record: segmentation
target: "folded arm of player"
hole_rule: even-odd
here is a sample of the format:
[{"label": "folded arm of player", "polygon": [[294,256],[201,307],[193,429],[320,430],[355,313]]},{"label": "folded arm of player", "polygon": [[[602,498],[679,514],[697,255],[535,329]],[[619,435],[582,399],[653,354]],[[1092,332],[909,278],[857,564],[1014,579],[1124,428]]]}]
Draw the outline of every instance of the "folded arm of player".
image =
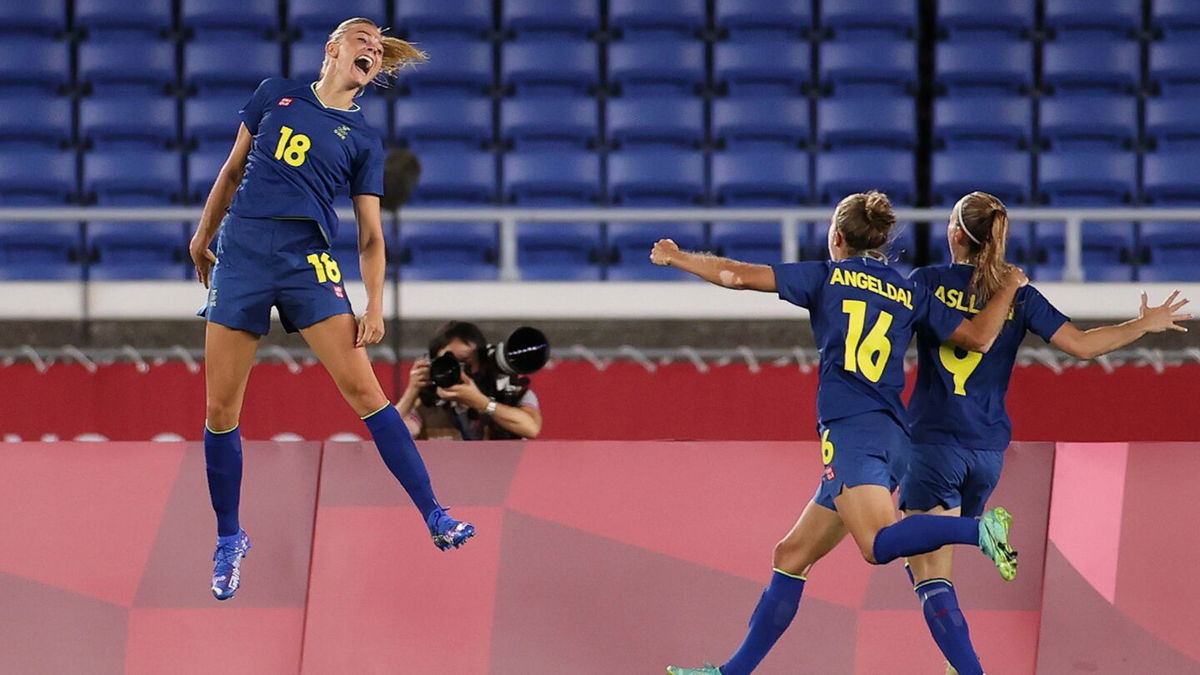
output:
[{"label": "folded arm of player", "polygon": [[949,338],[949,341],[965,349],[986,354],[1002,329],[1018,290],[1029,282],[1023,271],[1011,265],[1004,284],[988,301],[982,311],[970,319],[964,320]]},{"label": "folded arm of player", "polygon": [[1176,324],[1180,321],[1190,320],[1192,315],[1177,312],[1189,302],[1187,298],[1174,302],[1180,293],[1176,289],[1162,305],[1150,307],[1145,291],[1141,296],[1141,304],[1138,318],[1118,324],[1098,327],[1082,331],[1069,322],[1062,325],[1051,338],[1051,344],[1062,351],[1079,359],[1092,359],[1130,344],[1148,333],[1157,333],[1169,330],[1186,332],[1187,328]]},{"label": "folded arm of player", "polygon": [[252,137],[244,124],[239,124],[238,133],[230,153],[215,180],[206,202],[196,231],[189,245],[189,252],[197,271],[197,278],[205,287],[209,287],[212,268],[216,262],[216,257],[209,248],[220,227],[221,222],[242,179],[248,155],[251,147]]},{"label": "folded arm of player", "polygon": [[774,293],[777,289],[774,270],[770,266],[741,262],[707,254],[684,251],[671,239],[662,239],[655,243],[650,254],[650,259],[655,265],[676,267],[722,287],[738,290],[754,290]]}]

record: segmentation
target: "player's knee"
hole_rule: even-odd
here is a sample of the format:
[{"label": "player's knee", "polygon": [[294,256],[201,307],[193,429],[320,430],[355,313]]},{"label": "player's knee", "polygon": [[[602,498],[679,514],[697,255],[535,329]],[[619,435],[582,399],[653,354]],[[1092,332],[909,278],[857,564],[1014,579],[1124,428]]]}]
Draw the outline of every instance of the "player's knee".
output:
[{"label": "player's knee", "polygon": [[873,542],[867,545],[859,544],[860,553],[865,561],[869,564],[874,565],[881,564],[877,562],[874,553],[873,546]]},{"label": "player's knee", "polygon": [[776,544],[773,550],[772,563],[774,568],[793,574],[801,574],[816,561],[803,542],[790,542],[784,539]]},{"label": "player's knee", "polygon": [[376,382],[358,382],[352,381],[343,384],[341,388],[343,395],[352,408],[358,411],[371,412],[378,409],[388,401]]},{"label": "player's knee", "polygon": [[237,406],[225,403],[209,402],[206,407],[206,423],[210,430],[221,431],[231,429],[237,425],[240,412]]}]

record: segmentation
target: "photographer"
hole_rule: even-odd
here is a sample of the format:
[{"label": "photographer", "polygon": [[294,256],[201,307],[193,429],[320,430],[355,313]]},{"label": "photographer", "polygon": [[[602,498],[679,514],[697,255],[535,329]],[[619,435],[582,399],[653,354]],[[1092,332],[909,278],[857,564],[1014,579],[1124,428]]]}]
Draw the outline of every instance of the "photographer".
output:
[{"label": "photographer", "polygon": [[[431,373],[430,358],[418,359],[412,367],[406,389],[396,405],[415,439],[485,440],[521,438],[533,439],[541,432],[542,420],[537,397],[528,387],[528,379],[520,377],[512,378],[499,367],[481,330],[471,322],[450,321],[442,326],[430,341],[429,356],[434,359],[450,353],[461,367],[456,385],[440,387],[433,382],[440,377],[437,372]],[[432,362],[437,366],[454,363],[444,359]]]}]

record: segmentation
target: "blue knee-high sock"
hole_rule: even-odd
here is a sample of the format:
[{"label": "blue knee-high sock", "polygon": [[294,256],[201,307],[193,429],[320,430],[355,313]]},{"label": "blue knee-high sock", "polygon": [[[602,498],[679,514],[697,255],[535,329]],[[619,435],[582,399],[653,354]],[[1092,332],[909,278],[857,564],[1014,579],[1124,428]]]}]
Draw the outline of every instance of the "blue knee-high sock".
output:
[{"label": "blue knee-high sock", "polygon": [[805,578],[788,574],[775,569],[768,586],[763,593],[750,619],[748,633],[739,649],[721,668],[723,675],[746,675],[755,669],[787,628],[796,614],[805,583]]},{"label": "blue knee-high sock", "polygon": [[240,434],[238,427],[225,431],[212,432],[206,425],[204,436],[204,446],[208,484],[212,506],[216,514],[218,529],[218,536],[236,536],[240,531],[238,514],[243,463]]},{"label": "blue knee-high sock", "polygon": [[877,534],[873,544],[874,557],[877,564],[884,564],[900,557],[916,555],[930,552],[949,544],[966,544],[978,546],[978,521],[972,518],[925,515],[913,515],[882,529]]},{"label": "blue knee-high sock", "polygon": [[383,460],[389,469],[405,489],[424,518],[428,519],[431,512],[440,507],[433,493],[429,475],[417,448],[399,412],[391,404],[363,418],[373,438]]},{"label": "blue knee-high sock", "polygon": [[949,580],[942,578],[934,578],[922,582],[916,586],[915,591],[921,602],[924,615],[930,631],[939,648],[949,663],[962,675],[983,675],[982,667],[970,641],[969,628],[959,607],[954,587]]}]

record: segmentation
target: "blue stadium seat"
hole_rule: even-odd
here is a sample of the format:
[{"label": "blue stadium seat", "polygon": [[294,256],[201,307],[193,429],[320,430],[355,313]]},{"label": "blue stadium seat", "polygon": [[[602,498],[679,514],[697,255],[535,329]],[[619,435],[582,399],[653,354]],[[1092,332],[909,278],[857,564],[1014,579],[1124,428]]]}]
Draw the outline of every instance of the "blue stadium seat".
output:
[{"label": "blue stadium seat", "polygon": [[541,39],[562,37],[575,38],[586,38],[599,29],[600,10],[598,0],[506,0],[502,4],[502,21],[504,29],[518,39]]},{"label": "blue stadium seat", "polygon": [[610,28],[623,38],[652,38],[670,34],[677,38],[686,38],[694,36],[706,27],[706,4],[704,0],[660,0],[650,3],[640,0],[609,0],[609,10],[608,15]]},{"label": "blue stadium seat", "polygon": [[457,0],[453,10],[448,10],[444,0],[402,0],[395,3],[395,23],[406,37],[430,42],[449,39],[463,39],[472,40],[485,37],[491,32],[493,25],[492,0]]},{"label": "blue stadium seat", "polygon": [[518,42],[505,44],[501,56],[501,75],[505,88],[519,96],[538,95],[589,95],[599,86],[599,49],[596,43],[584,40],[560,40],[545,42]]},{"label": "blue stadium seat", "polygon": [[1133,147],[1137,139],[1138,101],[1132,97],[1079,96],[1081,97],[1044,98],[1041,103],[1039,135],[1043,143],[1054,149],[1077,149],[1088,148],[1127,149]]},{"label": "blue stadium seat", "polygon": [[1161,150],[1192,149],[1200,148],[1200,118],[1197,114],[1197,99],[1148,99],[1146,103],[1145,132],[1147,141],[1156,148]]},{"label": "blue stadium seat", "polygon": [[807,146],[809,141],[809,99],[797,97],[780,98],[772,97],[728,98],[714,100],[712,104],[712,128],[714,141],[728,148],[763,145],[795,148]]},{"label": "blue stadium seat", "polygon": [[142,95],[161,95],[176,84],[175,47],[173,42],[161,41],[151,42],[141,41],[100,42],[93,40],[80,44],[78,79],[88,86],[93,93],[105,95],[126,95],[133,92]]},{"label": "blue stadium seat", "polygon": [[[358,243],[358,231],[354,223],[343,220],[338,232],[333,241],[331,247],[332,256],[338,264],[343,279],[356,281],[362,279]],[[390,222],[385,222],[383,229],[385,245],[385,251],[389,261],[389,266],[386,272],[387,278],[391,279],[394,273],[393,261],[399,257],[400,247],[394,230]],[[335,206],[341,206],[341,195],[335,202]],[[349,198],[346,194],[344,202],[349,203]]]},{"label": "blue stadium seat", "polygon": [[1129,151],[1056,151],[1043,153],[1039,157],[1039,191],[1042,201],[1051,205],[1084,206],[1127,205],[1134,202],[1137,191],[1137,153]]},{"label": "blue stadium seat", "polygon": [[466,152],[460,151],[433,151],[420,154],[421,175],[411,197],[412,204],[439,204],[484,205],[493,203],[496,198],[496,165],[494,156],[491,152],[481,151]]},{"label": "blue stadium seat", "polygon": [[866,48],[863,43],[827,42],[821,44],[819,59],[820,80],[824,92],[839,96],[860,94],[865,95],[905,95],[914,91],[917,69],[916,49],[914,43],[906,41],[875,42]]},{"label": "blue stadium seat", "polygon": [[975,0],[939,0],[937,7],[939,28],[953,41],[1009,39],[1018,39],[1028,35],[1036,18],[1035,0],[992,0],[986,3]]},{"label": "blue stadium seat", "polygon": [[1070,43],[1048,43],[1043,48],[1043,82],[1058,95],[1093,94],[1127,95],[1134,92],[1140,82],[1141,71],[1140,44],[1132,41],[1109,41],[1105,42]]},{"label": "blue stadium seat", "polygon": [[656,98],[612,99],[608,102],[606,115],[609,143],[624,148],[634,148],[650,146],[664,146],[688,149],[700,147],[705,137],[704,102],[700,98]]},{"label": "blue stadium seat", "polygon": [[601,256],[601,226],[595,223],[519,223],[517,229],[518,261],[522,280],[546,280],[573,281],[598,280],[602,277]]},{"label": "blue stadium seat", "polygon": [[324,50],[326,41],[323,37],[317,36],[312,39],[299,40],[288,43],[287,49],[289,67],[287,72],[291,78],[310,80],[318,80],[325,54]]},{"label": "blue stadium seat", "polygon": [[803,151],[785,151],[778,149],[730,151],[713,154],[712,177],[712,190],[714,198],[718,203],[728,206],[786,206],[809,203],[811,195],[809,184],[809,155]]},{"label": "blue stadium seat", "polygon": [[628,151],[610,154],[608,160],[608,172],[609,194],[614,203],[625,206],[689,206],[701,204],[706,200],[704,153],[656,150],[652,151]]},{"label": "blue stadium seat", "polygon": [[601,155],[586,151],[573,151],[560,149],[505,153],[503,160],[504,190],[506,200],[513,204],[542,206],[551,205],[592,205],[601,201]]},{"label": "blue stadium seat", "polygon": [[[903,276],[907,276],[916,260],[917,234],[915,224],[908,222],[898,222],[893,229],[885,251],[889,261],[889,265],[900,272]],[[930,242],[930,253],[935,255],[934,242]],[[938,262],[937,258],[929,260],[931,264]]]},{"label": "blue stadium seat", "polygon": [[691,95],[704,85],[706,64],[704,43],[697,41],[676,42],[662,41],[637,43],[610,43],[608,58],[608,80],[610,86],[615,86],[622,94],[634,96],[670,95]]},{"label": "blue stadium seat", "polygon": [[176,100],[169,98],[141,98],[119,97],[115,98],[81,98],[79,105],[79,138],[93,148],[106,149],[121,146],[160,148],[175,144],[177,140],[176,117]]},{"label": "blue stadium seat", "polygon": [[[1133,263],[1134,239],[1134,227],[1133,223],[1105,222],[1084,222],[1082,229],[1081,252],[1085,279],[1089,281],[1132,281],[1136,275]],[[1034,246],[1036,265],[1032,272],[1038,281],[1058,280],[1062,278],[1065,261],[1065,224],[1040,222],[1036,226],[1036,234]]]},{"label": "blue stadium seat", "polygon": [[122,33],[129,37],[133,37],[132,33],[141,33],[145,36],[156,36],[169,29],[173,26],[172,3],[164,2],[129,2],[125,0],[74,0],[74,26],[84,27],[92,37],[106,34],[115,37]]},{"label": "blue stadium seat", "polygon": [[843,98],[823,99],[818,102],[817,123],[817,142],[822,148],[833,149],[868,147],[912,149],[916,142],[916,121],[915,104],[912,98],[880,98],[853,97]]},{"label": "blue stadium seat", "polygon": [[289,0],[288,7],[287,25],[291,29],[300,33],[302,39],[324,39],[343,21],[351,17],[362,17],[371,19],[379,26],[388,26],[387,0],[340,0],[336,3],[331,3],[326,0]]},{"label": "blue stadium seat", "polygon": [[933,133],[935,145],[949,149],[1011,149],[1031,147],[1032,114],[1033,107],[1029,98],[1016,96],[940,98],[934,102]]},{"label": "blue stadium seat", "polygon": [[208,149],[190,152],[185,161],[187,172],[187,195],[190,202],[198,204],[203,204],[215,182],[218,174],[229,154],[229,147],[223,148],[214,145]]},{"label": "blue stadium seat", "polygon": [[[27,150],[0,152],[0,203],[6,206],[27,205],[60,205],[77,199],[76,168],[76,154],[70,151]],[[36,166],[36,172],[29,169]]]},{"label": "blue stadium seat", "polygon": [[354,102],[360,107],[365,120],[370,128],[378,132],[385,143],[390,143],[394,135],[390,119],[391,100],[383,97],[376,92],[369,92]]},{"label": "blue stadium seat", "polygon": [[122,150],[106,151],[94,150],[83,155],[83,190],[89,200],[101,205],[163,205],[181,201],[183,184],[181,157],[177,152],[166,150]]},{"label": "blue stadium seat", "polygon": [[579,149],[594,146],[597,140],[599,109],[595,99],[583,97],[567,98],[505,99],[501,104],[500,114],[501,134],[504,142],[517,149],[532,147],[567,147]]},{"label": "blue stadium seat", "polygon": [[31,40],[23,38],[0,40],[0,85],[7,96],[35,92],[39,95],[55,95],[71,82],[70,44],[66,42],[51,42],[43,40]]},{"label": "blue stadium seat", "polygon": [[17,146],[33,146],[56,149],[71,142],[73,121],[71,99],[63,97],[6,96],[0,99],[0,147],[11,149]]},{"label": "blue stadium seat", "polygon": [[612,264],[608,267],[607,276],[609,280],[622,281],[684,281],[696,278],[675,268],[653,265],[649,260],[649,252],[656,241],[663,238],[673,239],[684,250],[702,250],[707,249],[703,223],[690,223],[652,222],[648,223],[611,223],[608,227],[608,239],[611,251]]},{"label": "blue stadium seat", "polygon": [[79,223],[51,222],[19,223],[6,222],[0,224],[0,280],[82,280],[82,268],[79,262],[82,242]]},{"label": "blue stadium seat", "polygon": [[835,38],[856,40],[908,38],[914,34],[918,16],[916,0],[821,0],[821,27],[832,31]]},{"label": "blue stadium seat", "polygon": [[817,155],[815,183],[817,204],[835,204],[849,194],[874,189],[887,193],[893,204],[913,204],[916,197],[915,174],[915,162],[913,153],[905,151],[867,150],[826,151]]},{"label": "blue stadium seat", "polygon": [[495,264],[497,245],[496,225],[491,223],[401,222],[399,237],[400,279],[415,280],[495,280],[499,274]]},{"label": "blue stadium seat", "polygon": [[196,89],[205,97],[211,93],[237,93],[249,97],[263,79],[277,76],[282,72],[280,47],[274,43],[259,41],[232,42],[224,40],[217,42],[194,42],[186,45],[183,72],[185,84]]},{"label": "blue stadium seat", "polygon": [[782,262],[781,230],[777,223],[753,222],[719,222],[712,225],[712,246],[718,254],[731,259],[758,264],[768,264]]},{"label": "blue stadium seat", "polygon": [[1044,0],[1044,24],[1058,39],[1121,39],[1130,37],[1140,28],[1142,21],[1142,4],[1125,0]]},{"label": "blue stadium seat", "polygon": [[1200,281],[1200,266],[1195,263],[1200,257],[1200,223],[1190,222],[1150,222],[1141,224],[1140,232],[1141,256],[1143,263],[1139,270],[1139,278],[1143,281]]},{"label": "blue stadium seat", "polygon": [[1192,40],[1182,42],[1151,42],[1149,50],[1149,78],[1154,87],[1166,96],[1195,98],[1200,95],[1200,44]]},{"label": "blue stadium seat", "polygon": [[1168,40],[1175,40],[1194,39],[1200,32],[1200,6],[1192,0],[1156,0],[1152,3],[1153,23],[1154,27],[1165,35]]},{"label": "blue stadium seat", "polygon": [[1193,151],[1165,151],[1156,153],[1149,153],[1144,156],[1143,198],[1152,204],[1162,206],[1191,206],[1200,205],[1200,155]]},{"label": "blue stadium seat", "polygon": [[481,98],[438,98],[424,99],[416,97],[396,100],[395,105],[395,137],[404,144],[415,148],[453,145],[477,150],[491,143],[492,137],[492,101]]},{"label": "blue stadium seat", "polygon": [[811,0],[719,0],[715,7],[715,18],[717,29],[727,32],[736,39],[743,37],[752,38],[764,37],[777,38],[792,38],[801,37],[812,28],[813,9]]},{"label": "blue stadium seat", "polygon": [[802,94],[811,84],[811,49],[808,41],[788,40],[778,40],[766,41],[757,40],[748,42],[718,42],[714,48],[713,68],[715,84],[734,96],[794,96]]},{"label": "blue stadium seat", "polygon": [[[180,14],[182,26],[187,30],[205,38],[212,39],[218,36],[237,38],[263,39],[272,35],[279,27],[278,1],[274,0],[180,0]],[[327,32],[335,27],[340,20],[327,27]],[[347,18],[355,14],[344,14],[342,18]]]},{"label": "blue stadium seat", "polygon": [[88,277],[93,280],[152,279],[182,279],[190,277],[192,269],[187,257],[185,227],[178,222],[90,222],[86,229],[86,247],[89,263]]},{"label": "blue stadium seat", "polygon": [[419,95],[489,95],[493,88],[493,56],[491,43],[481,42],[460,42],[448,44],[429,62],[407,73],[399,82],[400,87]]},{"label": "blue stadium seat", "polygon": [[1033,45],[1026,42],[994,42],[985,44],[965,43],[939,43],[936,47],[936,60],[935,75],[937,86],[949,96],[1006,95],[1023,95],[1032,89],[1034,81]]},{"label": "blue stadium seat", "polygon": [[199,149],[212,149],[228,151],[236,137],[240,124],[239,111],[249,99],[248,95],[216,97],[203,97],[187,99],[184,103],[183,130],[185,141]]},{"label": "blue stadium seat", "polygon": [[1183,259],[1187,262],[1165,262],[1140,266],[1138,276],[1139,280],[1146,282],[1161,282],[1200,281],[1200,267],[1193,262],[1200,251],[1195,248],[1189,249],[1176,249],[1172,251],[1165,251],[1164,260]]},{"label": "blue stadium seat", "polygon": [[67,26],[66,0],[43,0],[35,3],[7,2],[0,4],[0,35],[11,36],[36,34],[52,37],[66,30]]},{"label": "blue stadium seat", "polygon": [[986,191],[998,197],[1009,206],[1030,202],[1031,158],[1029,153],[1020,151],[988,149],[990,150],[941,151],[934,153],[931,176],[931,193],[935,204],[952,205],[965,194],[977,190]]}]

